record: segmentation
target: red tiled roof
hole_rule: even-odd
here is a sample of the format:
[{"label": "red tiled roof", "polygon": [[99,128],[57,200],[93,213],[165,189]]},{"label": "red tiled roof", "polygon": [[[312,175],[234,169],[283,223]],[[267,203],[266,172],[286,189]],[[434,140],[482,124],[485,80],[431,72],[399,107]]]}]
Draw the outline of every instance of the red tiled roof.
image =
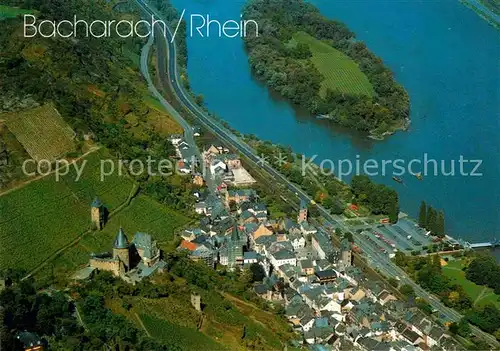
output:
[{"label": "red tiled roof", "polygon": [[197,244],[184,240],[183,239],[179,247],[186,249],[190,251],[194,251],[197,247]]}]

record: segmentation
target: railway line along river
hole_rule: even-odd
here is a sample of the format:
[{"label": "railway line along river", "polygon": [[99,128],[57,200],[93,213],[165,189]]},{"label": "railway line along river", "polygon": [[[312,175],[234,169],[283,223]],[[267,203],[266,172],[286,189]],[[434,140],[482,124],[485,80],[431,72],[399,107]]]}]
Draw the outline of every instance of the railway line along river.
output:
[{"label": "railway line along river", "polygon": [[[205,106],[240,132],[255,135],[262,139],[290,146],[297,152],[310,156],[317,155],[317,159],[348,160],[390,160],[403,159],[407,163],[413,159],[424,160],[424,156],[446,164],[446,173],[450,173],[452,160],[455,162],[455,175],[427,174],[422,181],[411,175],[403,175],[403,184],[392,181],[392,173],[373,177],[376,181],[391,185],[398,191],[402,210],[415,218],[421,200],[446,212],[448,234],[475,242],[489,241],[500,236],[500,139],[497,134],[500,129],[500,40],[499,31],[457,0],[413,1],[363,0],[358,1],[310,0],[325,16],[344,22],[375,53],[392,69],[396,78],[408,90],[411,100],[411,126],[407,132],[399,132],[383,141],[377,141],[337,128],[327,121],[316,119],[292,108],[287,102],[273,96],[266,87],[252,77],[242,40],[232,38],[198,37],[188,38],[188,71],[193,92],[204,95]],[[222,20],[239,19],[245,0],[172,0],[178,10],[186,9],[186,14],[206,14]],[[464,176],[459,170],[459,159],[482,160],[476,176]],[[474,168],[470,164],[467,174]]]}]

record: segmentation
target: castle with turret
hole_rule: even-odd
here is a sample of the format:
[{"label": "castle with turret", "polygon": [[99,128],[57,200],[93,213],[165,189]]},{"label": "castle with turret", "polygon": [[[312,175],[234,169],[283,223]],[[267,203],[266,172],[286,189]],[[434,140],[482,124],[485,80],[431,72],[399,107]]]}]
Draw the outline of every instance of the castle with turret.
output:
[{"label": "castle with turret", "polygon": [[[163,268],[165,264],[161,259],[161,251],[158,247],[157,243],[148,233],[136,232],[130,243],[123,228],[120,228],[113,242],[112,252],[108,252],[92,254],[87,267],[83,268],[74,275],[75,279],[81,279],[88,278],[95,270],[110,271],[116,276],[133,283],[140,280],[145,277],[150,275],[155,271]],[[102,202],[97,198],[91,203],[91,221],[94,229],[102,230],[105,223],[105,208]]]},{"label": "castle with turret", "polygon": [[134,235],[133,239],[130,243],[122,227],[120,228],[114,240],[112,253],[108,252],[99,254],[92,254],[89,263],[90,268],[101,270],[110,271],[116,276],[126,279],[139,280],[143,277],[149,275],[158,268],[162,268],[161,252],[156,243],[149,234],[138,232]]}]

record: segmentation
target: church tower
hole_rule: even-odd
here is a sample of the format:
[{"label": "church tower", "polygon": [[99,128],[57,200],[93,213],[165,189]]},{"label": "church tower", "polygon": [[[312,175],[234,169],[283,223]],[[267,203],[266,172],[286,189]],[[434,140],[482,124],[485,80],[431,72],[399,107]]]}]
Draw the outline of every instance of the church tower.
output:
[{"label": "church tower", "polygon": [[243,247],[247,244],[245,238],[240,232],[236,224],[234,224],[230,238],[228,244],[228,267],[233,268],[236,266],[243,266]]},{"label": "church tower", "polygon": [[100,200],[96,197],[93,201],[91,205],[91,220],[94,227],[99,230],[102,230],[104,225],[104,206]]},{"label": "church tower", "polygon": [[123,264],[126,272],[130,269],[130,264],[129,245],[128,240],[122,228],[121,227],[115,239],[113,249],[113,258],[118,258]]},{"label": "church tower", "polygon": [[297,223],[299,223],[299,224],[304,221],[307,221],[308,213],[307,203],[305,200],[301,199],[299,213],[297,217]]}]

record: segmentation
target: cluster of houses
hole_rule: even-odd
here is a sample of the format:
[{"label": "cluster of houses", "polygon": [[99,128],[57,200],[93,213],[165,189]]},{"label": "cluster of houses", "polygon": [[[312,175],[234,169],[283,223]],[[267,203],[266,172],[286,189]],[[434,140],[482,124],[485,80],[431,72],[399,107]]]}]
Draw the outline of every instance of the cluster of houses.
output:
[{"label": "cluster of houses", "polygon": [[[217,146],[211,145],[208,149],[204,150],[201,155],[204,166],[203,172],[210,172],[209,176],[218,184],[222,183],[240,187],[243,186],[249,186],[257,182],[242,165],[239,155],[230,153],[228,149],[222,146]],[[207,174],[202,175],[196,172],[197,166],[199,166],[199,161],[194,147],[188,143],[182,135],[173,135],[169,138],[176,151],[176,155],[178,159],[176,168],[181,173],[194,175],[193,182],[198,185],[203,186],[203,179]],[[197,128],[193,130],[194,136],[199,136],[201,132]]]},{"label": "cluster of houses", "polygon": [[255,179],[249,174],[247,170],[243,167],[239,156],[235,154],[229,153],[229,150],[221,146],[216,146],[212,145],[202,153],[204,163],[209,170],[212,177],[221,181],[222,182],[236,186],[247,186],[256,183]]},{"label": "cluster of houses", "polygon": [[[183,135],[178,134],[174,134],[169,137],[169,139],[176,151],[176,155],[178,159],[177,163],[177,167],[178,172],[186,174],[194,174],[198,162],[197,153],[196,149],[186,141]],[[201,130],[197,127],[193,127],[193,136],[200,136]]]},{"label": "cluster of houses", "polygon": [[297,331],[302,332],[305,343],[312,345],[321,344],[336,349],[382,350],[393,351],[426,350],[432,349],[441,350],[451,350],[460,349],[453,339],[446,335],[445,330],[433,322],[416,307],[412,307],[408,302],[399,300],[390,292],[372,280],[367,279],[357,267],[332,264],[324,266],[321,261],[310,270],[311,262],[306,260],[305,267],[300,260],[298,266],[283,266],[279,270],[285,286],[281,294],[285,307],[285,315]]},{"label": "cluster of houses", "polygon": [[302,202],[297,217],[277,220],[269,218],[266,205],[262,203],[253,189],[229,189],[225,185],[215,194],[200,191],[196,195],[198,199],[195,210],[203,216],[199,226],[184,231],[179,249],[186,250],[191,259],[204,262],[212,267],[219,265],[231,269],[248,267],[253,264],[261,264],[266,277],[254,286],[255,292],[263,298],[283,306],[286,318],[303,337],[299,342],[324,350],[345,349],[403,351],[437,349],[453,350],[458,348],[452,338],[415,307],[405,301],[398,300],[395,296],[372,280],[367,279],[361,271],[352,265],[352,245],[347,239],[343,239],[340,248],[335,248],[330,241],[330,235],[326,229],[312,225],[308,220],[307,203]]}]

